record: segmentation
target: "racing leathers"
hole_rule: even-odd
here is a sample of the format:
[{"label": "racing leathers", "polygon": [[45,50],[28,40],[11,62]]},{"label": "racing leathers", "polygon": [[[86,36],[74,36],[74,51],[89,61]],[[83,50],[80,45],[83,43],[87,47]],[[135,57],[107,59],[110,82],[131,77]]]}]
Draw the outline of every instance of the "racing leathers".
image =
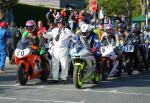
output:
[{"label": "racing leathers", "polygon": [[[115,34],[110,34],[112,33],[109,34],[105,32],[103,35],[101,42],[102,45],[105,46],[112,46],[112,47],[115,52],[116,47],[117,43],[116,42],[116,38]],[[113,68],[111,69],[110,67],[111,70],[109,74],[109,76],[113,76],[116,75],[117,71],[117,67],[119,63],[118,59],[117,61],[118,55],[117,57],[116,51],[115,54],[111,56],[110,57],[113,62]]]},{"label": "racing leathers", "polygon": [[79,34],[77,34],[78,37],[84,46],[90,49],[91,49],[92,52],[96,60],[97,65],[97,69],[96,72],[100,72],[100,63],[101,57],[100,48],[101,44],[99,40],[98,36],[95,32],[91,31],[90,30],[90,35],[85,37],[85,36],[82,35],[82,32],[79,32]]}]

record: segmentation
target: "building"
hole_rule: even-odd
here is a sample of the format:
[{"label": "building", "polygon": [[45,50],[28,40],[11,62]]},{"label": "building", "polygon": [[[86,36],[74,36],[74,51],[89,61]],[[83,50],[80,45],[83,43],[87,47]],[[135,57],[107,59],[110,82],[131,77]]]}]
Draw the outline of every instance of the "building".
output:
[{"label": "building", "polygon": [[70,7],[80,9],[84,8],[85,4],[85,0],[19,0],[19,3],[30,5],[42,6],[52,8],[57,8]]}]

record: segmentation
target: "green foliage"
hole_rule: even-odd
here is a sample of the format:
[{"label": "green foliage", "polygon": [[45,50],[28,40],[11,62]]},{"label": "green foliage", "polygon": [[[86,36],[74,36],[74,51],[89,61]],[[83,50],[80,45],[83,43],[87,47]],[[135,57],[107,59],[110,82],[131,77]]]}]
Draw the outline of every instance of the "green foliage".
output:
[{"label": "green foliage", "polygon": [[[99,10],[98,8],[99,11],[100,7],[104,7],[105,15],[117,15],[121,16],[122,14],[127,16],[127,12],[128,14],[127,9],[127,0],[98,0],[98,6]],[[138,0],[132,0],[132,11],[133,9],[132,14],[133,12],[133,17],[134,17],[141,14],[141,12],[140,1]]]}]

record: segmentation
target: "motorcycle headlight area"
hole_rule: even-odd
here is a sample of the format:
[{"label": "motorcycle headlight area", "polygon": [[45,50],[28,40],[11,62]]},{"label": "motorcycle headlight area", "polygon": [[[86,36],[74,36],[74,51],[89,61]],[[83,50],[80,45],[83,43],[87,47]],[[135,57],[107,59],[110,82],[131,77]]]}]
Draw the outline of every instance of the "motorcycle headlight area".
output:
[{"label": "motorcycle headlight area", "polygon": [[29,54],[31,50],[30,48],[22,49],[18,49],[18,47],[15,51],[15,55],[16,57],[21,58]]}]

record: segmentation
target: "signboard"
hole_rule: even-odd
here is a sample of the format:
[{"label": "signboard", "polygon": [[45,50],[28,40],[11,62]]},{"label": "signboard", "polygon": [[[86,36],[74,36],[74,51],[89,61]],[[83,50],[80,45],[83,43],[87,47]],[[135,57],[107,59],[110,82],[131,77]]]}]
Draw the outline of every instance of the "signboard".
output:
[{"label": "signboard", "polygon": [[92,0],[91,7],[92,5],[92,11],[95,12],[96,12],[97,8],[97,1],[96,0]]},{"label": "signboard", "polygon": [[52,7],[59,8],[60,6],[60,0],[19,0],[19,3],[30,5],[41,6],[48,7]]},{"label": "signboard", "polygon": [[80,8],[80,9],[84,7],[84,0],[19,0],[19,3],[24,4],[31,5],[40,6],[52,8],[62,8],[68,6],[66,5],[70,5],[74,7],[75,8]]}]

